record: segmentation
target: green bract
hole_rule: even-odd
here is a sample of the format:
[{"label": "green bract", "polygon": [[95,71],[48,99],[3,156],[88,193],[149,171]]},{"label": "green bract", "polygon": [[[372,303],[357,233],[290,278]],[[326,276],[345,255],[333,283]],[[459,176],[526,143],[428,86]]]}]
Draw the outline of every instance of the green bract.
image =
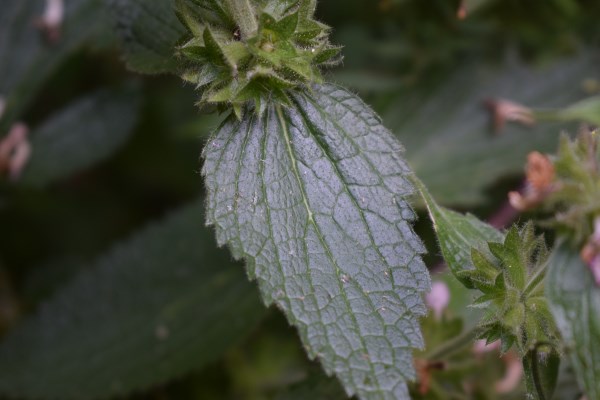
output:
[{"label": "green bract", "polygon": [[502,351],[506,353],[514,344],[522,356],[539,344],[555,345],[557,334],[543,292],[544,265],[547,259],[547,251],[543,237],[534,236],[533,224],[529,223],[519,230],[514,226],[509,230],[503,243],[488,243],[488,250],[493,256],[492,260],[484,253],[476,249],[472,249],[472,262],[476,269],[461,271],[458,275],[469,281],[469,286],[480,290],[483,294],[474,301],[474,305],[484,307],[487,311],[481,323],[481,336],[490,343],[500,339],[502,343]]},{"label": "green bract", "polygon": [[567,135],[562,135],[557,156],[552,159],[556,173],[554,185],[543,205],[548,210],[556,211],[554,219],[549,221],[549,225],[554,226],[564,234],[580,244],[584,242],[593,234],[595,217],[600,216],[600,203],[598,199],[600,195],[600,149],[598,142],[597,133],[583,130],[579,136],[573,141]]},{"label": "green bract", "polygon": [[188,61],[182,75],[183,79],[194,84],[202,93],[199,105],[210,104],[231,106],[239,118],[245,104],[253,104],[256,112],[261,115],[269,99],[285,104],[289,103],[287,90],[308,84],[322,81],[319,65],[332,65],[339,61],[340,47],[330,45],[328,39],[329,27],[314,20],[315,0],[286,0],[277,2],[262,0],[176,0],[176,7],[179,17],[190,33],[179,49],[180,55]]}]

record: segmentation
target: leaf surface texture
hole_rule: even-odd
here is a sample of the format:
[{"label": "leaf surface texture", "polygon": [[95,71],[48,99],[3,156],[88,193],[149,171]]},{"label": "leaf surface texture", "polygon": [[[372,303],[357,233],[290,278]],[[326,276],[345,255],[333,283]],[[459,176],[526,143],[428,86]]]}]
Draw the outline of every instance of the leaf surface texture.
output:
[{"label": "leaf surface texture", "polygon": [[261,117],[249,112],[241,122],[229,117],[205,147],[203,172],[208,190],[208,222],[216,226],[218,241],[221,245],[227,243],[236,257],[246,259],[249,276],[257,280],[266,304],[276,303],[299,330],[303,342],[311,358],[319,358],[327,372],[338,376],[349,394],[357,393],[361,399],[409,399],[405,381],[414,378],[412,350],[423,346],[418,317],[426,312],[420,293],[429,290],[429,278],[420,256],[425,250],[410,226],[415,217],[406,199],[414,190],[408,179],[411,172],[402,157],[402,147],[370,109],[352,93],[333,85],[316,85],[310,92],[292,95],[292,107],[270,105]]},{"label": "leaf surface texture", "polygon": [[125,241],[87,268],[5,338],[0,346],[0,393],[8,397],[58,399],[107,398],[154,386],[189,372],[219,358],[231,345],[240,340],[253,329],[265,313],[257,292],[245,278],[238,265],[231,263],[226,252],[216,250],[210,244],[210,231],[202,229],[203,201],[196,202],[179,210],[162,222],[151,226]]},{"label": "leaf surface texture", "polygon": [[123,55],[128,68],[136,72],[150,74],[175,72],[178,64],[175,55],[175,48],[177,41],[181,38],[185,31],[182,25],[177,18],[173,10],[173,2],[169,0],[105,0],[110,11],[114,24],[122,42]]},{"label": "leaf surface texture", "polygon": [[20,184],[31,186],[42,187],[59,179],[65,178],[90,166],[109,156],[125,143],[131,134],[136,121],[140,100],[140,93],[132,88],[110,91],[102,90],[82,98],[57,113],[32,132],[31,137],[32,155],[20,179]]}]

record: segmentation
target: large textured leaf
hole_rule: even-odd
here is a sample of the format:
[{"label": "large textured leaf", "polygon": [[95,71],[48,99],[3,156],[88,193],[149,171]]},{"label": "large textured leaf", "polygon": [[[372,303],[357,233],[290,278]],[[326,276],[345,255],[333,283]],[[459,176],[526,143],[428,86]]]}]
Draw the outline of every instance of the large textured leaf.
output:
[{"label": "large textured leaf", "polygon": [[0,121],[0,135],[4,133],[15,119],[19,118],[47,78],[64,59],[106,24],[107,20],[99,0],[65,0],[65,12],[60,38],[56,44],[49,44],[42,33],[34,26],[34,21],[43,14],[45,1],[14,1],[10,0],[2,2],[0,17],[0,96],[7,98],[7,108],[4,116]]},{"label": "large textured leaf", "polygon": [[119,34],[123,43],[123,54],[128,67],[133,71],[150,74],[170,72],[175,72],[177,65],[177,61],[174,56],[175,44],[184,35],[185,30],[174,13],[172,0],[104,0],[109,8]]},{"label": "large textured leaf", "polygon": [[266,304],[276,303],[298,329],[310,357],[320,359],[329,374],[336,373],[349,393],[357,393],[361,399],[408,399],[405,380],[413,378],[412,349],[423,345],[417,316],[426,312],[420,294],[429,289],[429,277],[419,255],[425,250],[410,226],[414,216],[405,198],[414,191],[408,179],[411,172],[402,158],[402,148],[365,104],[348,91],[332,85],[314,86],[310,94],[298,94],[293,97],[294,106],[287,108],[271,105],[261,118],[248,114],[241,123],[231,117],[205,146],[203,171],[208,189],[208,222],[216,226],[219,244],[228,243],[235,256],[246,260],[250,277],[257,280]]},{"label": "large textured leaf", "polygon": [[40,187],[81,170],[107,157],[122,145],[128,138],[137,119],[137,113],[140,100],[139,92],[133,88],[117,91],[101,91],[79,100],[52,117],[31,135],[32,156],[20,179],[22,184]]},{"label": "large textured leaf", "polygon": [[264,313],[257,291],[247,281],[238,265],[233,265],[225,252],[215,250],[209,232],[202,229],[203,202],[198,202],[180,210],[161,223],[146,229],[117,247],[88,268],[3,341],[0,347],[0,394],[26,398],[53,398],[58,399],[105,398],[156,385],[214,360],[233,343],[241,338],[253,328]]},{"label": "large textured leaf", "polygon": [[418,179],[413,179],[425,203],[434,226],[443,257],[454,276],[462,282],[468,284],[467,280],[460,276],[460,271],[474,269],[471,254],[471,248],[487,248],[487,242],[503,242],[504,235],[493,227],[481,221],[473,215],[463,215],[438,205],[423,184]]},{"label": "large textured leaf", "polygon": [[551,152],[555,149],[559,134],[563,128],[576,133],[578,125],[542,122],[531,128],[508,122],[501,134],[494,135],[491,125],[492,118],[484,106],[484,100],[491,98],[505,98],[536,108],[562,108],[588,96],[581,87],[585,79],[600,80],[599,58],[596,51],[587,51],[566,60],[560,60],[539,68],[511,62],[497,69],[485,64],[467,64],[449,76],[427,77],[427,82],[418,85],[406,86],[387,106],[379,108],[384,121],[405,145],[407,158],[411,166],[441,204],[475,204],[483,199],[486,186],[492,185],[500,176],[522,173],[526,160],[526,155],[531,151]]},{"label": "large textured leaf", "polygon": [[557,325],[562,335],[565,345],[565,350],[571,361],[580,385],[585,391],[589,399],[600,399],[600,349],[598,345],[600,341],[600,289],[595,284],[591,273],[582,261],[578,252],[565,243],[560,245],[555,249],[551,258],[547,275],[546,292]]}]

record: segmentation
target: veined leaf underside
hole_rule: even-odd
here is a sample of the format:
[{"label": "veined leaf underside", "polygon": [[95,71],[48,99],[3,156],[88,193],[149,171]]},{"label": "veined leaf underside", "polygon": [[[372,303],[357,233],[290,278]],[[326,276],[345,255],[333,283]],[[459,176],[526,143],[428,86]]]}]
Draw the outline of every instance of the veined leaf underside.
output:
[{"label": "veined leaf underside", "polygon": [[291,108],[272,104],[261,117],[249,113],[241,122],[230,117],[205,147],[203,172],[208,190],[208,223],[215,225],[219,244],[229,244],[234,256],[246,260],[250,277],[257,280],[266,304],[276,303],[298,329],[310,357],[319,358],[328,373],[335,373],[342,381],[348,393],[357,393],[361,399],[409,399],[405,381],[414,378],[412,349],[423,347],[418,318],[426,312],[420,293],[429,289],[429,277],[420,257],[425,248],[410,226],[415,216],[405,198],[414,192],[407,178],[411,172],[402,157],[402,147],[364,103],[348,91],[333,85],[316,85],[309,93],[294,94]]}]

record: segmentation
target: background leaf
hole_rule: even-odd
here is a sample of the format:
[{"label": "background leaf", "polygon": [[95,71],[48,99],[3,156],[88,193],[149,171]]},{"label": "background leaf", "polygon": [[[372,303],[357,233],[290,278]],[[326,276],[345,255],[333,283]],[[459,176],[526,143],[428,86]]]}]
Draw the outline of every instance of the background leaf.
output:
[{"label": "background leaf", "polygon": [[567,107],[560,110],[552,111],[548,112],[548,116],[550,119],[583,121],[595,125],[600,125],[600,96],[593,96],[577,102]]},{"label": "background leaf", "polygon": [[294,106],[286,109],[271,105],[261,118],[249,113],[240,123],[231,116],[205,147],[203,172],[208,190],[208,221],[216,226],[219,244],[228,243],[235,257],[246,259],[250,278],[257,279],[267,305],[275,302],[298,328],[309,356],[320,360],[329,374],[336,373],[349,393],[357,393],[361,399],[409,399],[405,381],[413,378],[412,349],[423,345],[417,316],[426,313],[420,294],[429,289],[429,278],[419,255],[425,250],[409,224],[415,218],[405,198],[414,191],[407,178],[411,173],[401,156],[402,148],[365,104],[348,91],[332,85],[313,86],[312,95],[294,95]]},{"label": "background leaf", "polygon": [[337,380],[324,376],[321,371],[313,370],[310,374],[302,383],[291,386],[291,387],[275,396],[275,400],[297,400],[316,399],[339,400],[348,399]]},{"label": "background leaf", "polygon": [[546,285],[546,293],[558,328],[562,335],[565,346],[565,350],[571,361],[579,383],[590,399],[600,398],[600,382],[597,378],[600,374],[600,349],[598,345],[600,341],[600,289],[596,286],[589,270],[583,263],[577,251],[573,250],[568,243],[562,243],[555,249],[549,262]]},{"label": "background leaf", "polygon": [[257,292],[246,280],[240,266],[230,263],[225,252],[214,250],[210,243],[210,233],[201,227],[203,202],[197,202],[178,211],[161,223],[150,227],[115,248],[83,272],[57,295],[41,307],[35,316],[27,319],[4,340],[0,347],[0,393],[11,397],[40,398],[104,398],[157,385],[216,359],[227,349],[253,329],[264,314]]},{"label": "background leaf", "polygon": [[[513,62],[497,68],[477,64],[461,66],[448,76],[434,76],[419,85],[406,86],[403,91],[385,106],[378,107],[385,122],[405,145],[409,163],[434,196],[444,204],[457,204],[472,205],[484,200],[485,189],[493,184],[499,177],[522,172],[529,151],[551,152],[555,149],[559,134],[567,125],[555,123],[541,123],[531,129],[509,122],[500,135],[494,135],[491,126],[492,117],[484,105],[484,100],[492,98],[503,98],[536,108],[562,108],[586,96],[582,86],[586,79],[600,79],[600,71],[597,67],[599,58],[590,50],[570,59],[559,60],[542,67],[532,67]],[[572,124],[570,131],[576,131],[577,125]]]},{"label": "background leaf", "polygon": [[51,73],[72,53],[88,40],[100,31],[107,22],[106,16],[99,0],[65,0],[65,13],[60,38],[55,44],[48,43],[41,31],[35,27],[35,22],[44,12],[44,1],[3,1],[0,16],[0,84],[0,96],[5,97],[7,102],[5,114],[0,119],[0,135],[4,133],[13,122],[20,117]]},{"label": "background leaf", "polygon": [[107,157],[119,148],[129,138],[137,118],[141,95],[137,89],[129,88],[116,91],[103,90],[78,100],[58,113],[32,132],[32,155],[20,179],[20,183],[29,186],[41,187],[82,170]]},{"label": "background leaf", "polygon": [[129,69],[139,73],[152,74],[171,72],[175,72],[178,64],[174,56],[176,43],[184,34],[185,30],[173,11],[174,3],[170,0],[105,0],[122,41],[123,56]]}]

